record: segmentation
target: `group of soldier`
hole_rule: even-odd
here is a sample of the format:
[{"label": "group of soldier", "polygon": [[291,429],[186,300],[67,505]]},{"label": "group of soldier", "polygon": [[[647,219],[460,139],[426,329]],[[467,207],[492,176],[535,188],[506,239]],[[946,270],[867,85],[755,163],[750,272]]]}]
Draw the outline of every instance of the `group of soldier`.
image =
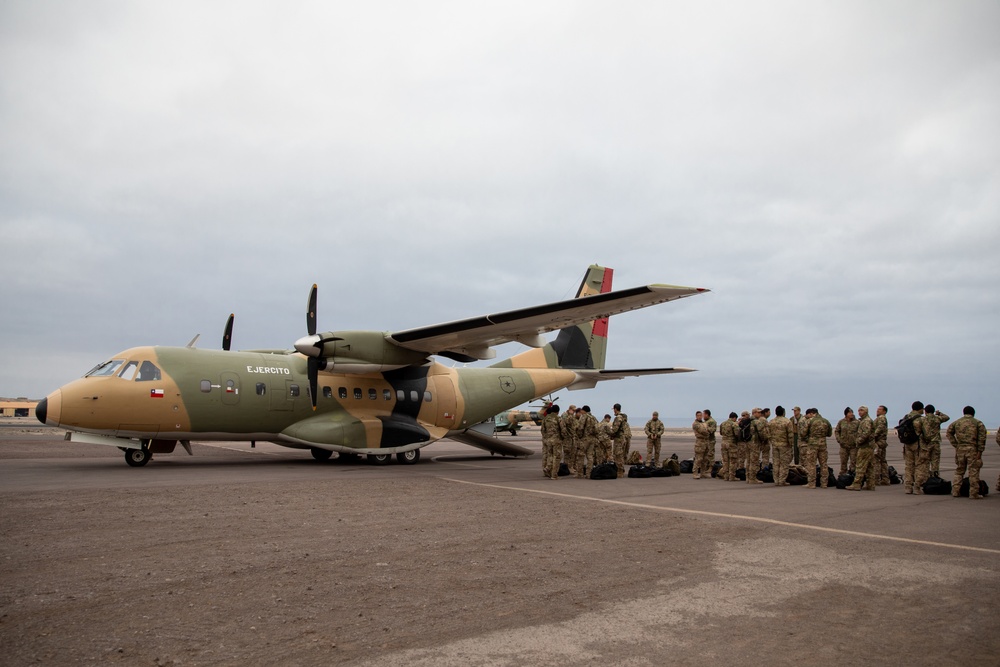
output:
[{"label": "group of soldier", "polygon": [[560,416],[560,407],[554,404],[547,407],[541,425],[543,452],[543,474],[550,479],[557,479],[560,463],[565,463],[571,474],[578,478],[586,477],[594,465],[614,460],[618,477],[624,476],[625,462],[632,435],[627,416],[622,412],[620,403],[613,406],[614,416],[605,413],[603,420],[599,422],[587,404],[577,409],[573,404]]},{"label": "group of soldier", "polygon": [[[867,406],[860,406],[856,414],[849,406],[835,427],[813,407],[803,413],[798,405],[787,418],[783,406],[776,406],[773,419],[770,408],[755,408],[739,416],[734,412],[719,426],[708,409],[698,411],[692,424],[695,440],[692,472],[695,479],[711,477],[716,451],[716,432],[721,437],[721,467],[715,475],[718,480],[737,481],[740,468],[744,471],[747,484],[764,484],[755,473],[770,464],[775,486],[786,486],[790,467],[801,465],[807,478],[806,488],[829,487],[827,438],[833,436],[839,446],[840,474],[853,472],[854,482],[844,488],[852,490],[874,490],[875,486],[891,484],[886,454],[888,429],[887,407],[878,405],[873,420]],[[570,406],[561,416],[559,405],[549,405],[542,420],[543,474],[557,480],[560,463],[565,463],[570,473],[579,479],[588,475],[593,466],[610,460],[615,462],[618,477],[623,477],[632,435],[627,416],[618,404],[599,422],[588,406]],[[922,495],[924,483],[932,476],[940,476],[941,428],[951,417],[917,400],[903,420],[912,423],[917,442],[903,445],[904,463],[903,485],[906,494]],[[971,406],[964,407],[963,416],[947,428],[948,441],[955,447],[956,465],[951,493],[957,497],[965,472],[969,471],[970,498],[979,499],[979,476],[987,431]],[[665,428],[656,411],[644,427],[647,443],[645,464],[655,467],[660,465],[660,450]],[[1000,445],[1000,430],[995,438]]]},{"label": "group of soldier", "polygon": [[[835,428],[814,408],[807,409],[803,415],[799,406],[794,407],[792,417],[787,419],[783,406],[777,406],[772,420],[769,408],[754,408],[752,414],[744,411],[738,420],[735,412],[719,427],[708,410],[698,411],[692,426],[695,435],[694,478],[710,476],[714,458],[716,428],[721,436],[722,469],[717,473],[719,478],[734,482],[736,469],[744,468],[747,484],[761,484],[755,473],[771,462],[775,486],[786,486],[790,466],[802,464],[807,477],[806,488],[825,488],[829,485],[827,437],[834,436],[839,446],[840,474],[853,473],[853,482],[845,487],[850,490],[874,490],[875,486],[891,484],[886,454],[888,429],[887,407],[879,405],[873,420],[866,406],[859,406],[857,418],[849,406]],[[922,495],[924,483],[932,476],[939,477],[941,452],[941,426],[951,418],[931,405],[916,401],[904,420],[912,424],[916,441],[903,444],[904,464],[903,486],[906,494]],[[979,500],[979,473],[986,441],[986,429],[982,422],[976,419],[974,407],[965,406],[963,417],[949,426],[947,436],[957,453],[951,495],[958,497],[965,472],[969,472],[970,498]]]}]

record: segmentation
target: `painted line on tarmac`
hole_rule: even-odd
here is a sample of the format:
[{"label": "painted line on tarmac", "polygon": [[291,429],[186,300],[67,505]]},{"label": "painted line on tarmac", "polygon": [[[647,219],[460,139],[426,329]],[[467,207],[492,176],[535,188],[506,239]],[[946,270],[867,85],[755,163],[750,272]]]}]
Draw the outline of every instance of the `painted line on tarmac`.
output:
[{"label": "painted line on tarmac", "polygon": [[876,534],[797,523],[752,516],[689,509],[658,506],[640,503],[599,498],[495,484],[484,483],[448,478],[441,478],[447,481],[477,486],[524,492],[580,500],[590,501],[622,506],[660,511],[742,520],[794,528],[798,528],[837,534],[878,539],[906,543],[940,547],[1000,555],[1000,550],[955,544]]}]

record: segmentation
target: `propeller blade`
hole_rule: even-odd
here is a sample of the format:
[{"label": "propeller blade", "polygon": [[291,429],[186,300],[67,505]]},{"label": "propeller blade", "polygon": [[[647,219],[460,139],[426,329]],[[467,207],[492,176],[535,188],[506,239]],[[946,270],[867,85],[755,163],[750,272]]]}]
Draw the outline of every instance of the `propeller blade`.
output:
[{"label": "propeller blade", "polygon": [[306,319],[307,327],[307,331],[310,336],[315,335],[317,326],[316,324],[317,292],[317,286],[315,283],[311,289],[308,303]]},{"label": "propeller blade", "polygon": [[222,346],[223,351],[230,351],[231,347],[232,334],[234,322],[234,314],[230,314],[224,332]]}]

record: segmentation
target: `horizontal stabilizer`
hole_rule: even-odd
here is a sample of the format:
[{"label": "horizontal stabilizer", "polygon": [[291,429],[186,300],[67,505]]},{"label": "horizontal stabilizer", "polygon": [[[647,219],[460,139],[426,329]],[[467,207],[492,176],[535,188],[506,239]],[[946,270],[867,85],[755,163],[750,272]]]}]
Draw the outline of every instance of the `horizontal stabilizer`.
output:
[{"label": "horizontal stabilizer", "polygon": [[641,369],[615,370],[609,369],[599,369],[575,370],[579,380],[566,387],[570,390],[590,389],[595,387],[598,381],[618,380],[628,377],[634,377],[678,373],[693,372],[697,369],[682,367],[671,367],[669,368]]},{"label": "horizontal stabilizer", "polygon": [[494,453],[506,456],[532,456],[533,451],[524,447],[508,443],[491,436],[486,435],[471,429],[463,431],[455,431],[449,432],[447,438]]}]

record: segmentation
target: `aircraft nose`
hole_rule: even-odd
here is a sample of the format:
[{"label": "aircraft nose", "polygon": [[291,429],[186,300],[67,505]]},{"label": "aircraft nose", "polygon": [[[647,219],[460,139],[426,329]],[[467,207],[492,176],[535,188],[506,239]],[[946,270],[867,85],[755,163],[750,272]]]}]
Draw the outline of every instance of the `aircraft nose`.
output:
[{"label": "aircraft nose", "polygon": [[57,390],[40,401],[36,407],[36,416],[39,421],[45,424],[56,426],[59,422],[61,415],[61,405],[62,401],[61,390]]}]

